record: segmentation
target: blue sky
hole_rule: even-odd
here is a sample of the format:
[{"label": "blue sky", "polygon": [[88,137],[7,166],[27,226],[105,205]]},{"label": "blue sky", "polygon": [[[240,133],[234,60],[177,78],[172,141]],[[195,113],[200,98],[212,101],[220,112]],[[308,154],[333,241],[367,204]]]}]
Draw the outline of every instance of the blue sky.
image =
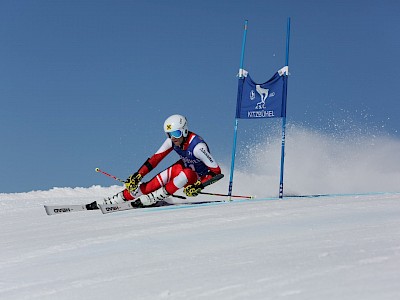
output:
[{"label": "blue sky", "polygon": [[[398,78],[400,45],[400,3],[396,1],[192,1],[101,1],[17,1],[5,0],[0,2],[0,165],[0,192],[20,192],[58,187],[70,187],[115,184],[110,179],[94,172],[96,166],[124,179],[156,151],[166,137],[161,129],[165,118],[174,113],[187,115],[191,129],[205,138],[218,161],[229,165],[232,144],[237,84],[244,20],[249,20],[244,66],[255,81],[265,82],[285,63],[286,19],[291,16],[290,69],[287,115],[289,124],[298,124],[328,133],[333,130],[347,130],[356,124],[365,129],[362,134],[378,131],[398,139],[400,135],[400,95]],[[239,128],[257,134],[257,130],[267,130],[271,121],[240,121]],[[175,155],[159,167],[166,166],[175,160]],[[245,134],[238,134],[241,141],[246,139]]]}]

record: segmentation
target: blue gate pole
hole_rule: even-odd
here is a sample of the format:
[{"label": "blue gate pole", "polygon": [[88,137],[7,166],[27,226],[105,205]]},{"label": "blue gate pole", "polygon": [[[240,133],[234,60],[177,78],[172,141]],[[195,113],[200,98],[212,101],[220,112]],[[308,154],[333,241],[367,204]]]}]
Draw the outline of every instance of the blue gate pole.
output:
[{"label": "blue gate pole", "polygon": [[[235,160],[236,152],[237,135],[238,123],[238,118],[236,117],[235,116],[234,134],[231,164],[230,174],[229,189],[228,193],[229,199],[230,202],[231,198],[233,186],[233,177]],[[245,20],[244,27],[241,56],[240,66],[239,75],[239,80],[243,75],[242,73],[244,60],[245,46],[246,42],[247,28],[248,20]]]},{"label": "blue gate pole", "polygon": [[[283,193],[284,187],[283,189],[284,169],[285,145],[285,139],[286,133],[285,135],[286,123],[286,109],[287,93],[288,75],[290,74],[286,74],[283,76],[287,76],[286,80],[285,89],[284,94],[285,92],[284,105],[284,115],[282,119],[282,138],[281,157],[280,178],[279,194],[279,198],[282,199],[283,197]],[[285,66],[287,66],[288,68],[289,60],[289,52],[290,30],[290,16],[287,21],[287,28],[286,49],[286,57]]]}]

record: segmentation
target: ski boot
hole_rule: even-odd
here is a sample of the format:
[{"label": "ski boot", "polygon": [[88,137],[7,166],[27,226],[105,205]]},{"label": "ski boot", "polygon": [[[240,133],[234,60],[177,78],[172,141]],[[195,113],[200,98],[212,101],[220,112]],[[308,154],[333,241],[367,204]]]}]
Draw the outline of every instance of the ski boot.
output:
[{"label": "ski boot", "polygon": [[124,196],[123,193],[125,191],[122,191],[110,197],[107,197],[102,200],[98,201],[95,201],[91,203],[86,205],[86,207],[88,210],[92,210],[100,208],[99,207],[99,205],[108,204],[112,204],[121,203],[127,201]]},{"label": "ski boot", "polygon": [[162,187],[161,188],[155,191],[145,195],[140,196],[139,199],[143,206],[150,206],[155,204],[160,201],[162,201],[169,197],[171,195],[164,189],[166,188]]}]

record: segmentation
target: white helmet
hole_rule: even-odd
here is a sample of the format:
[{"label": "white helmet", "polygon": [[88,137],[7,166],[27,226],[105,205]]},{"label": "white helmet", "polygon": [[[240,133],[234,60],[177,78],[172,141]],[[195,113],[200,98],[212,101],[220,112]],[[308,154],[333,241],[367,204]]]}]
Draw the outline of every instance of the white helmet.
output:
[{"label": "white helmet", "polygon": [[176,114],[169,117],[165,120],[164,125],[164,130],[168,137],[171,137],[180,138],[181,136],[186,137],[188,136],[188,129],[187,120],[184,116]]}]

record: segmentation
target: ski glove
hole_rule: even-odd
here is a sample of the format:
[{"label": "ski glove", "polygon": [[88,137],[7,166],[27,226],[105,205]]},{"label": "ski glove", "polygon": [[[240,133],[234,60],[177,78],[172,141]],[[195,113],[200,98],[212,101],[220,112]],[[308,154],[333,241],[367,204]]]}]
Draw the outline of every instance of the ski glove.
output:
[{"label": "ski glove", "polygon": [[198,181],[191,185],[188,185],[188,186],[184,188],[184,192],[186,196],[190,197],[194,197],[198,195],[204,187],[201,181],[199,179]]},{"label": "ski glove", "polygon": [[133,174],[126,179],[125,184],[126,188],[131,192],[135,192],[138,189],[140,181],[141,181],[142,177],[142,175],[137,172]]}]

